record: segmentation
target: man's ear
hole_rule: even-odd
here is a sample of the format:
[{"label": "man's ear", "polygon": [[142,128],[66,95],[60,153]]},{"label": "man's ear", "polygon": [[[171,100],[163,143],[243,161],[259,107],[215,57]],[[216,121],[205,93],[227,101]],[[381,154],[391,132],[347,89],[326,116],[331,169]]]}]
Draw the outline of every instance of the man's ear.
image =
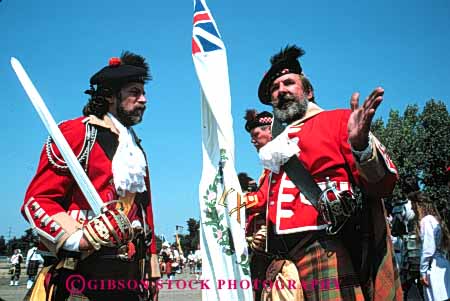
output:
[{"label": "man's ear", "polygon": [[110,105],[114,103],[114,101],[113,96],[106,96],[105,98],[108,103],[109,105],[110,103]]},{"label": "man's ear", "polygon": [[312,101],[310,100],[314,99],[314,91],[312,89],[308,92],[307,97],[308,101]]}]

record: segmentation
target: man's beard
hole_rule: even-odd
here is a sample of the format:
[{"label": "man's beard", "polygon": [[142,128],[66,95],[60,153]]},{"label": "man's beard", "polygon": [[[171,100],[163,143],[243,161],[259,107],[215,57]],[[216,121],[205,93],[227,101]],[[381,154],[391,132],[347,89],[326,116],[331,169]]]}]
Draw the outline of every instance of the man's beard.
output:
[{"label": "man's beard", "polygon": [[118,119],[125,127],[129,127],[137,124],[141,122],[142,120],[145,109],[145,106],[141,108],[137,108],[131,111],[127,111],[123,108],[122,103],[121,103],[117,105],[117,115]]},{"label": "man's beard", "polygon": [[279,100],[278,105],[273,108],[274,113],[275,117],[283,122],[287,123],[291,123],[304,117],[306,113],[308,106],[309,101],[306,95],[303,95],[303,98],[299,98],[289,94],[282,96]]}]

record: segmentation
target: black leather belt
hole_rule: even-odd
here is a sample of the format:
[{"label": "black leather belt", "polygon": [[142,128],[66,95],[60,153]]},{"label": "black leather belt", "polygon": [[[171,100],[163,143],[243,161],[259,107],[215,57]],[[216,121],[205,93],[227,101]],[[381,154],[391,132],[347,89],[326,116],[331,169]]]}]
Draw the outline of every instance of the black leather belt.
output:
[{"label": "black leather belt", "polygon": [[281,235],[273,234],[269,235],[268,245],[268,249],[269,253],[282,257],[288,257],[290,252],[295,248],[297,249],[306,247],[316,241],[323,237],[327,237],[325,230],[319,230],[315,231],[308,231],[297,233],[287,234]]}]

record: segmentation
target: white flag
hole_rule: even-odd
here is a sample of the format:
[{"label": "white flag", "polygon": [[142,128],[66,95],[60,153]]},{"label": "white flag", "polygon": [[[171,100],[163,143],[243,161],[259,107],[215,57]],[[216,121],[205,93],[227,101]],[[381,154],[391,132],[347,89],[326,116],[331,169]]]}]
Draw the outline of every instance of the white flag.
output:
[{"label": "white flag", "polygon": [[202,280],[206,283],[202,292],[202,301],[248,301],[253,300],[252,286],[250,275],[248,254],[244,231],[245,213],[243,209],[229,216],[230,210],[239,206],[240,195],[241,191],[234,165],[234,140],[230,93],[227,62],[225,46],[221,38],[214,20],[204,0],[194,0],[194,12],[192,46],[192,56],[201,87],[202,131],[203,170],[199,190],[201,218],[200,223],[200,237],[202,257]]}]

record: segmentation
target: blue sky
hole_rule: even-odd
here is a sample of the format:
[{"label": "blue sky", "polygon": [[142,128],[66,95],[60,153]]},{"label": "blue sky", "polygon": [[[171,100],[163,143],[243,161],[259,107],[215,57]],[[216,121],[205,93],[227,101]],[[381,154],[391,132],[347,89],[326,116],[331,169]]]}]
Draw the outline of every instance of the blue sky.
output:
[{"label": "blue sky", "polygon": [[[148,107],[142,123],[136,127],[147,153],[150,165],[156,231],[172,240],[176,225],[184,225],[189,217],[199,218],[198,191],[201,168],[200,91],[191,56],[191,41],[193,4],[191,0],[159,1],[130,0],[126,1],[107,0],[48,1],[2,0],[0,4],[0,87],[2,92],[3,126],[0,143],[2,149],[0,178],[2,206],[0,210],[0,235],[7,235],[11,226],[12,235],[21,235],[27,226],[19,211],[26,188],[36,169],[40,151],[48,134],[22,89],[10,66],[10,57],[15,56],[22,62],[57,121],[78,117],[88,97],[82,93],[88,86],[90,76],[105,65],[110,57],[119,56],[122,50],[130,50],[148,57],[154,80],[147,85]],[[421,106],[432,97],[450,104],[449,84],[450,80],[450,3],[446,0],[421,1],[417,0],[342,1],[254,0],[207,0],[227,48],[236,149],[236,168],[258,178],[261,169],[255,152],[244,129],[243,111],[248,108],[270,109],[257,101],[257,89],[260,79],[269,65],[269,57],[287,44],[297,44],[305,49],[306,54],[302,59],[303,70],[315,86],[317,103],[325,109],[348,107],[351,92],[360,91],[363,98],[379,85],[385,88],[385,99],[376,116],[386,118],[390,109],[404,110],[407,104],[417,103]]]}]

